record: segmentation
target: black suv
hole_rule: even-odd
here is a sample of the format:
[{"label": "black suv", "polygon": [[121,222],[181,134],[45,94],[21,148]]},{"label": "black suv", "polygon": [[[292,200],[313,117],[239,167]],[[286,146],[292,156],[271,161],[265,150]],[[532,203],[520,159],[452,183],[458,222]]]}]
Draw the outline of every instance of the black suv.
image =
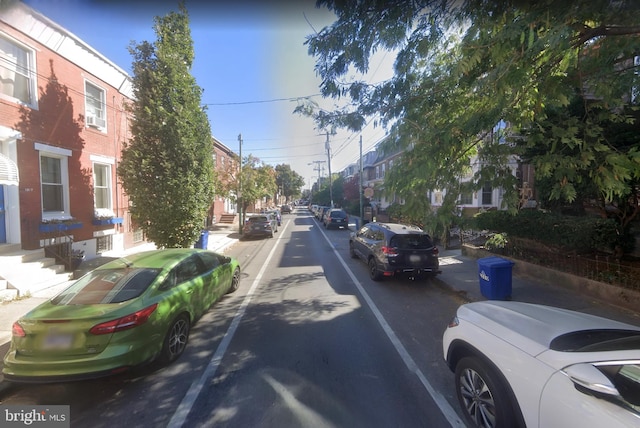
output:
[{"label": "black suv", "polygon": [[432,278],[442,272],[439,268],[438,249],[434,244],[430,236],[418,227],[393,223],[383,223],[373,222],[365,225],[356,232],[351,234],[349,242],[349,251],[352,258],[360,258],[368,264],[370,277],[377,282],[384,277],[401,276],[413,279],[422,278]]},{"label": "black suv", "polygon": [[324,212],[323,221],[325,228],[329,229],[334,227],[348,229],[348,224],[349,218],[347,214],[344,210],[340,209],[330,209]]}]

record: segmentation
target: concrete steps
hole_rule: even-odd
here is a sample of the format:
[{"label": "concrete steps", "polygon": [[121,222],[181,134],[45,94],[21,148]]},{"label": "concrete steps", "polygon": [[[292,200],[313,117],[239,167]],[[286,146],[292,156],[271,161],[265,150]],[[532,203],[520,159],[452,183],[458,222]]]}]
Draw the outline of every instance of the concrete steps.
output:
[{"label": "concrete steps", "polygon": [[236,214],[221,214],[221,216],[219,222],[219,223],[228,224],[234,224],[236,220]]},{"label": "concrete steps", "polygon": [[65,266],[57,264],[53,258],[45,257],[44,249],[30,250],[22,250],[20,244],[0,244],[0,301],[12,300],[30,295],[46,289],[60,285],[72,279],[73,272],[65,272]]}]

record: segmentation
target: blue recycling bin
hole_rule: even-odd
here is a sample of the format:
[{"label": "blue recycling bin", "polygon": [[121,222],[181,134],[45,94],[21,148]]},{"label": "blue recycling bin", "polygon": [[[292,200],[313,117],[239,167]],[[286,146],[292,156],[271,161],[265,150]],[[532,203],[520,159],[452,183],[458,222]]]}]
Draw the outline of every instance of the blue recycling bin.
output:
[{"label": "blue recycling bin", "polygon": [[493,256],[478,259],[478,269],[481,294],[488,299],[493,300],[510,300],[512,293],[512,269],[514,262],[500,257]]},{"label": "blue recycling bin", "polygon": [[200,235],[199,239],[195,242],[194,248],[207,249],[208,247],[208,230],[203,230]]}]

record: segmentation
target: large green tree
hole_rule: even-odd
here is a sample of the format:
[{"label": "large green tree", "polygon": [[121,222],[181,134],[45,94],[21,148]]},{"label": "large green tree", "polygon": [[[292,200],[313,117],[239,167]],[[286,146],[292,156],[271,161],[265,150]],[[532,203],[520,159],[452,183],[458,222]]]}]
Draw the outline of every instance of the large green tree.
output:
[{"label": "large green tree", "polygon": [[[640,3],[634,0],[518,1],[474,1],[418,0],[345,2],[337,0],[319,0],[319,4],[327,7],[337,15],[336,22],[308,38],[309,53],[317,58],[316,71],[322,79],[321,90],[325,97],[348,99],[347,107],[327,112],[312,104],[300,106],[296,111],[314,116],[320,128],[342,127],[358,131],[373,117],[390,131],[386,144],[404,150],[404,155],[385,178],[385,189],[405,200],[407,212],[428,213],[427,192],[444,188],[446,195],[438,215],[442,223],[450,222],[443,213],[453,216],[459,193],[477,190],[488,184],[506,189],[505,202],[512,208],[518,207],[517,186],[508,165],[509,155],[518,154],[530,144],[541,145],[537,130],[544,129],[546,150],[531,159],[540,175],[554,179],[552,198],[575,199],[575,177],[587,177],[606,201],[628,195],[640,176],[640,151],[636,145],[610,144],[600,123],[626,123],[634,120],[627,114],[632,88],[640,88],[638,68],[633,59],[640,54]],[[572,126],[547,126],[549,108],[565,108],[578,92],[587,100],[579,132]],[[375,86],[357,77],[369,71],[372,54],[385,49],[395,54],[394,77]],[[483,166],[469,180],[469,165],[473,159]],[[508,135],[526,135],[530,138],[507,142]],[[495,126],[501,123],[509,124],[510,134]]]},{"label": "large green tree", "polygon": [[300,195],[305,182],[303,177],[296,172],[292,170],[290,165],[286,164],[280,164],[275,166],[276,178],[276,184],[281,194],[285,196],[287,202],[290,202],[292,198]]},{"label": "large green tree", "polygon": [[156,17],[154,28],[158,39],[153,44],[146,41],[129,47],[133,58],[133,78],[134,100],[130,106],[132,139],[125,143],[118,171],[124,189],[130,200],[130,211],[134,220],[144,231],[148,239],[160,247],[189,247],[195,242],[201,232],[207,211],[213,201],[213,146],[208,118],[201,102],[202,91],[190,73],[194,58],[193,42],[191,37],[188,14],[184,4],[180,4],[178,12],[172,12],[163,17]]},{"label": "large green tree", "polygon": [[[259,158],[250,155],[245,158],[242,166],[241,183],[241,202],[243,215],[246,214],[247,209],[260,200],[265,199],[270,200],[277,191],[276,178],[276,170],[271,166],[263,163]],[[243,218],[242,224],[245,223]]]}]

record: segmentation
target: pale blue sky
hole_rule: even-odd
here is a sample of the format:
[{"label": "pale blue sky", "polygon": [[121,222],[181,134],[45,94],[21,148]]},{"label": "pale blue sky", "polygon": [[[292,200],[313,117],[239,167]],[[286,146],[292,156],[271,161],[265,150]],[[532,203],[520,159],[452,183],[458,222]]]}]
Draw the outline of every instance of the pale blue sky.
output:
[{"label": "pale blue sky", "polygon": [[[307,35],[333,22],[333,15],[325,9],[316,9],[314,0],[272,2],[252,0],[191,1],[187,0],[196,59],[191,73],[204,91],[202,102],[207,105],[213,135],[224,144],[238,152],[238,133],[243,135],[243,156],[251,153],[271,165],[286,163],[305,178],[306,184],[317,177],[313,161],[328,160],[324,149],[325,137],[315,130],[313,120],[291,114],[297,103],[290,101],[262,102],[271,100],[310,96],[319,93],[319,80],[314,73],[314,59],[308,55],[304,42]],[[172,10],[178,11],[177,1],[101,0],[23,0],[29,5],[73,33],[129,73],[132,59],[127,49],[131,41],[156,41],[153,29],[154,16],[162,16]],[[331,169],[336,172],[356,161],[358,156],[358,139],[356,135],[346,134],[332,138],[332,149],[335,154]],[[369,146],[382,135],[379,130],[365,141]]]}]

